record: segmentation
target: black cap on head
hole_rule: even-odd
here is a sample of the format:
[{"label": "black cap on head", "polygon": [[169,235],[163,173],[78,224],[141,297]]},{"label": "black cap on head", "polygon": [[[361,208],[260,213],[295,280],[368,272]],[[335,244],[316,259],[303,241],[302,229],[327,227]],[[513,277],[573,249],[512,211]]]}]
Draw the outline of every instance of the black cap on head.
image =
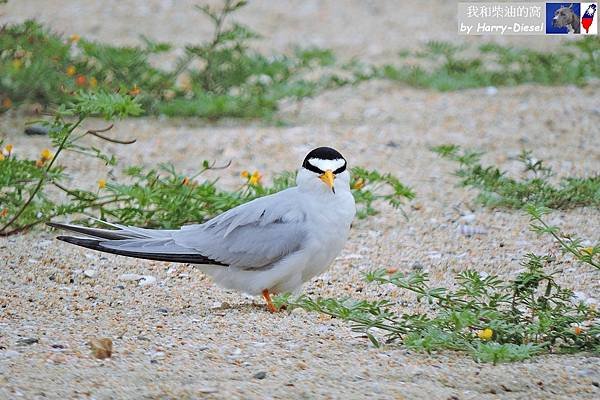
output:
[{"label": "black cap on head", "polygon": [[318,147],[309,152],[302,163],[303,168],[307,169],[313,172],[322,174],[324,171],[322,167],[323,163],[318,161],[330,161],[339,160],[339,165],[336,165],[333,172],[336,174],[343,172],[346,168],[346,161],[342,155],[335,149],[328,147]]}]

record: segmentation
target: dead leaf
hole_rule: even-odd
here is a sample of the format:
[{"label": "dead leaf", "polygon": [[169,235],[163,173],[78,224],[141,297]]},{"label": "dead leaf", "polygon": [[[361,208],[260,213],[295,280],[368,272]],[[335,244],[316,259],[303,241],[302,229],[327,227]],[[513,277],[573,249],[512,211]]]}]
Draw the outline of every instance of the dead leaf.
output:
[{"label": "dead leaf", "polygon": [[99,359],[111,358],[112,353],[112,340],[109,338],[102,338],[100,339],[92,339],[89,343],[93,356]]}]

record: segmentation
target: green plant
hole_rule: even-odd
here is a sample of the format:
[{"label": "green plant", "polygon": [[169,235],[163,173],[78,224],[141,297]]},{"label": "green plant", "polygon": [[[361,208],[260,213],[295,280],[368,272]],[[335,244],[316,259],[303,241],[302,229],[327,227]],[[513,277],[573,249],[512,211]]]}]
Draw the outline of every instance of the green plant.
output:
[{"label": "green plant", "polygon": [[543,220],[543,216],[549,213],[551,210],[547,208],[534,206],[530,204],[525,207],[526,212],[531,216],[531,227],[533,231],[539,234],[549,234],[559,243],[561,250],[565,253],[570,253],[577,259],[600,270],[600,242],[594,246],[588,245],[583,245],[584,241],[576,236],[563,234],[557,226],[549,225]]},{"label": "green plant", "polygon": [[36,102],[45,105],[57,105],[72,100],[79,90],[110,92],[116,91],[137,93],[140,87],[145,88],[137,101],[149,106],[154,98],[159,98],[161,92],[173,86],[168,75],[161,71],[150,66],[149,56],[169,49],[168,45],[154,43],[146,40],[146,47],[116,47],[88,41],[75,36],[66,40],[46,29],[38,23],[30,20],[20,24],[0,27],[0,69],[0,96],[3,100],[4,109],[9,108],[13,103]]},{"label": "green plant", "polygon": [[444,158],[458,163],[459,167],[454,174],[459,177],[461,185],[478,189],[479,193],[475,200],[486,206],[520,208],[529,203],[556,209],[584,206],[600,206],[600,175],[582,178],[570,177],[561,179],[559,185],[553,185],[548,179],[553,175],[553,171],[544,165],[543,161],[534,159],[529,151],[522,151],[517,160],[523,164],[524,179],[519,180],[509,177],[506,172],[492,166],[484,166],[479,162],[483,153],[470,150],[463,150],[457,145],[441,145],[431,149]]},{"label": "green plant", "polygon": [[[366,335],[375,346],[380,346],[383,339],[387,343],[399,342],[410,349],[429,353],[446,350],[466,352],[479,362],[493,362],[518,361],[549,352],[566,352],[589,351],[600,353],[600,316],[597,309],[575,300],[572,290],[563,287],[554,278],[561,270],[552,270],[557,261],[554,257],[527,254],[522,262],[523,270],[510,280],[470,270],[455,275],[456,289],[431,286],[427,273],[415,272],[407,274],[400,272],[388,273],[385,269],[366,273],[366,281],[381,285],[391,285],[415,294],[418,302],[427,307],[426,311],[407,313],[400,311],[398,304],[390,300],[314,299],[304,295],[294,299],[291,295],[280,296],[275,300],[278,306],[286,305],[288,309],[299,308],[322,313],[351,322],[353,329]],[[591,258],[598,254],[598,245],[589,253],[563,241],[558,241],[563,249],[573,254],[577,260],[597,267],[597,262]],[[534,206],[529,206],[528,211],[534,220],[539,222],[544,211]],[[548,225],[534,226],[535,230],[546,231]],[[554,228],[549,233],[561,236]]]},{"label": "green plant", "polygon": [[361,167],[354,167],[351,171],[352,180],[351,184],[357,205],[357,218],[363,218],[378,213],[373,206],[373,203],[379,200],[385,200],[395,208],[399,208],[402,203],[405,199],[412,199],[416,196],[413,191],[400,182],[398,178],[388,173],[382,174],[375,170],[370,171]]},{"label": "green plant", "polygon": [[[260,173],[256,171],[252,174],[243,173],[243,182],[237,191],[219,190],[215,181],[199,179],[206,170],[226,168],[204,161],[199,172],[191,176],[185,176],[168,163],[148,170],[135,166],[126,167],[123,176],[110,179],[99,179],[97,191],[67,187],[67,170],[58,164],[59,155],[75,152],[101,159],[108,165],[114,166],[118,162],[114,156],[106,154],[97,147],[82,141],[86,136],[125,145],[132,144],[136,140],[120,140],[109,137],[106,133],[113,125],[103,129],[82,131],[78,128],[89,117],[98,116],[111,120],[141,113],[142,109],[137,99],[127,95],[102,92],[80,92],[69,102],[59,107],[53,121],[46,123],[55,150],[43,149],[38,160],[25,160],[14,157],[12,145],[5,145],[0,155],[0,236],[15,234],[59,216],[79,218],[83,215],[96,215],[126,224],[154,227],[173,228],[188,223],[200,223],[224,211],[255,198],[277,192],[295,184],[295,173],[285,172],[275,177],[272,186],[263,185]],[[376,213],[375,201],[386,201],[398,208],[403,200],[414,196],[413,192],[393,176],[357,167],[352,170],[352,185],[358,208],[358,216],[363,218]]]},{"label": "green plant", "polygon": [[540,51],[488,43],[480,46],[475,56],[465,56],[463,52],[469,48],[465,45],[457,46],[447,42],[432,41],[427,43],[424,49],[416,52],[403,52],[402,57],[411,61],[399,66],[389,64],[382,67],[380,74],[384,77],[421,88],[430,88],[442,91],[447,91],[489,86],[512,86],[527,83],[534,83],[553,86],[571,84],[584,85],[591,80],[600,78],[600,69],[598,59],[600,52],[600,40],[596,37],[588,37],[569,43],[554,51]]},{"label": "green plant", "polygon": [[92,135],[105,140],[109,140],[100,133],[106,130],[95,131],[89,130],[82,133],[75,133],[83,121],[92,116],[100,116],[107,120],[111,120],[141,113],[141,106],[128,96],[98,92],[96,93],[79,93],[73,101],[60,106],[51,122],[41,121],[49,127],[49,135],[56,150],[54,155],[48,148],[42,151],[39,160],[20,160],[11,155],[12,145],[6,154],[0,158],[1,171],[0,178],[0,236],[8,235],[20,232],[52,217],[81,211],[89,206],[89,201],[81,201],[84,197],[76,197],[79,201],[63,204],[58,204],[49,199],[46,189],[50,183],[70,195],[81,192],[64,188],[59,182],[65,179],[64,169],[55,163],[63,151],[77,151],[93,155],[110,163],[115,162],[94,147],[81,147],[79,141],[85,136]]},{"label": "green plant", "polygon": [[0,112],[26,101],[52,107],[70,100],[78,90],[114,92],[118,91],[135,96],[148,114],[216,119],[226,117],[272,119],[282,99],[300,100],[325,90],[376,78],[392,79],[417,87],[446,91],[485,86],[500,86],[536,83],[545,85],[584,84],[600,77],[599,62],[600,40],[590,36],[565,45],[552,52],[507,47],[489,43],[480,46],[478,55],[469,57],[462,54],[468,48],[444,42],[429,42],[418,52],[402,51],[401,56],[407,62],[399,66],[392,65],[376,66],[354,59],[339,65],[332,50],[313,48],[297,48],[293,54],[278,54],[267,56],[251,50],[250,42],[261,38],[257,32],[230,19],[233,14],[246,5],[246,1],[224,0],[221,7],[197,6],[213,26],[213,34],[209,42],[187,45],[184,54],[176,60],[174,70],[155,68],[149,60],[153,55],[171,50],[170,44],[153,42],[142,37],[143,45],[121,47],[90,41],[75,35],[65,39],[34,21],[0,27]]},{"label": "green plant", "polygon": [[[212,41],[198,45],[188,45],[185,49],[186,54],[179,60],[172,75],[186,77],[190,83],[186,93],[173,101],[162,103],[157,110],[169,116],[189,116],[198,115],[210,118],[231,117],[256,117],[269,118],[278,108],[279,101],[288,98],[296,100],[311,96],[328,87],[326,81],[319,79],[307,79],[302,77],[313,69],[330,66],[335,63],[335,57],[330,50],[314,48],[302,49],[298,48],[293,55],[277,55],[268,57],[249,49],[249,41],[261,38],[259,34],[247,27],[234,22],[226,28],[226,19],[233,13],[246,5],[246,1],[225,0],[222,8],[215,8],[205,5],[196,7],[212,22],[214,29]],[[202,68],[190,69],[191,61],[200,61]]]},{"label": "green plant", "polygon": [[[146,113],[215,119],[226,117],[253,118],[270,118],[278,108],[279,102],[284,99],[299,100],[335,85],[333,77],[307,77],[314,69],[330,67],[335,64],[335,57],[330,50],[314,48],[298,49],[291,55],[266,56],[250,49],[249,43],[261,36],[249,28],[228,20],[233,13],[246,5],[245,1],[224,0],[222,7],[197,6],[213,25],[214,33],[210,42],[185,46],[185,54],[176,60],[176,67],[172,70],[164,70],[152,66],[150,56],[171,50],[170,44],[153,42],[143,37],[143,46],[120,47],[89,41],[74,34],[66,40],[34,21],[27,21],[21,24],[7,25],[0,28],[0,98],[0,112],[24,102],[35,102],[45,106],[54,106],[71,100],[78,90],[98,91],[127,93],[136,97]],[[352,79],[336,80],[335,86],[352,83]]]}]

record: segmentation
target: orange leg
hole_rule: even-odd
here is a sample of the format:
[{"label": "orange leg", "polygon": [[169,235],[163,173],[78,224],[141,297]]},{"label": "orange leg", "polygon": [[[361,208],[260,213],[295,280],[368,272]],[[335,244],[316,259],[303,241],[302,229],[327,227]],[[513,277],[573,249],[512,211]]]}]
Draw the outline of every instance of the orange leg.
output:
[{"label": "orange leg", "polygon": [[274,313],[278,311],[278,310],[273,303],[270,296],[268,289],[264,289],[262,292],[262,296],[263,296],[267,304],[267,309],[272,313]]}]

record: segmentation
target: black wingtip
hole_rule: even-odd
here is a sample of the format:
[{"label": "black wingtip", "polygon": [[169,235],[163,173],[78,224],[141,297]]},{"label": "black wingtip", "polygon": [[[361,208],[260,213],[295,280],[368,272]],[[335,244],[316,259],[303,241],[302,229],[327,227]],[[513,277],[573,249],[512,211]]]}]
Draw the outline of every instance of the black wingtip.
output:
[{"label": "black wingtip", "polygon": [[78,245],[91,244],[90,242],[95,242],[95,244],[99,244],[99,240],[85,238],[81,238],[70,236],[66,236],[60,235],[62,236],[57,236],[56,239],[59,240]]},{"label": "black wingtip", "polygon": [[199,254],[171,254],[149,253],[120,250],[102,246],[102,240],[69,236],[58,236],[57,239],[68,243],[73,244],[90,249],[108,253],[130,257],[159,261],[184,263],[223,266],[229,266]]},{"label": "black wingtip", "polygon": [[106,252],[110,249],[103,248],[100,243],[100,240],[88,238],[82,238],[70,236],[57,236],[56,239],[65,242],[94,250],[102,251]]},{"label": "black wingtip", "polygon": [[60,223],[48,222],[45,223],[45,224],[50,227],[54,228],[55,229],[65,229],[65,225]]},{"label": "black wingtip", "polygon": [[113,240],[132,239],[137,238],[142,236],[135,234],[126,232],[122,230],[114,229],[105,229],[93,228],[75,225],[59,223],[49,222],[46,224],[51,227],[56,229],[65,230],[89,236],[93,238],[100,239]]}]

